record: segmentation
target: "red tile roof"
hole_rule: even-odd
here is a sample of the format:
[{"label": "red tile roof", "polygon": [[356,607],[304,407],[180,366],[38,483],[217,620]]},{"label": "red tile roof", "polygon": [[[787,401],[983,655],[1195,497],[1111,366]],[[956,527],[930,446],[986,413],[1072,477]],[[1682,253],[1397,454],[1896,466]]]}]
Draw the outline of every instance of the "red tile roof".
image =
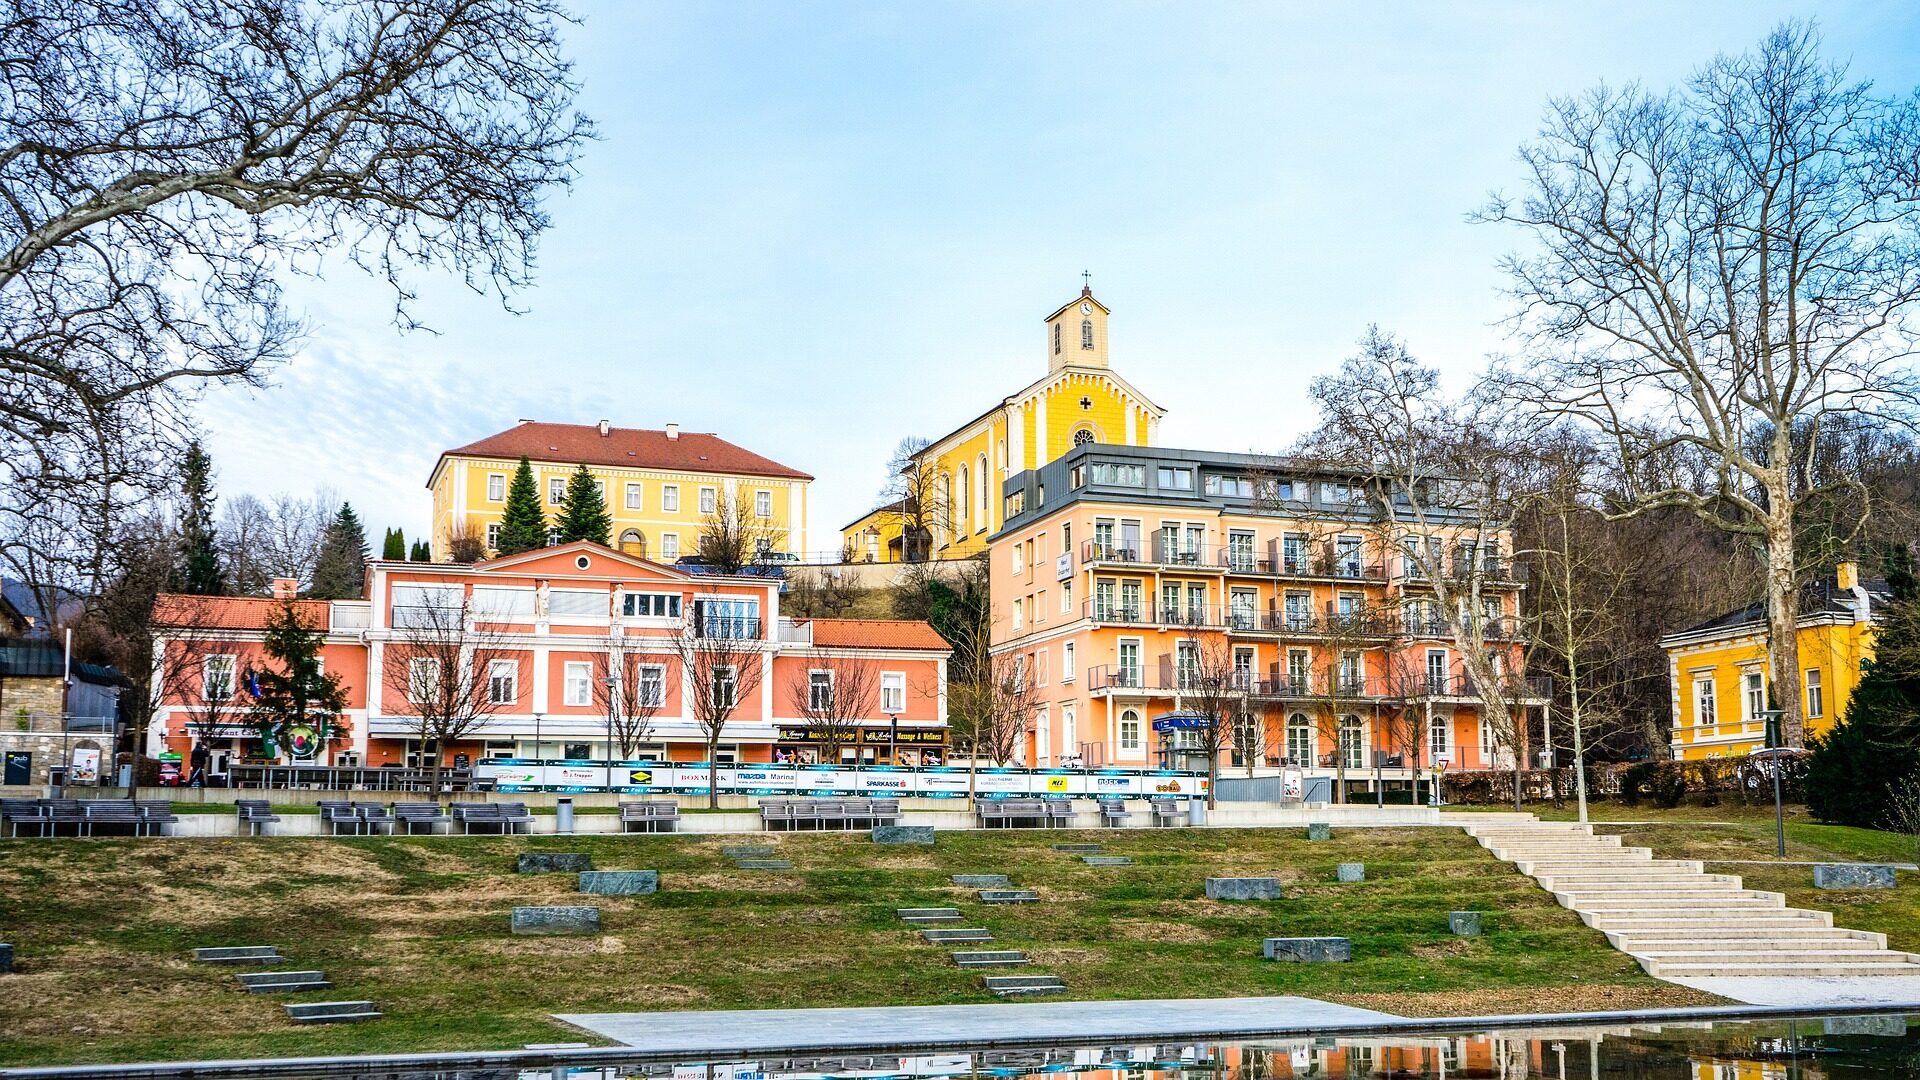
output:
[{"label": "red tile roof", "polygon": [[[264,629],[268,621],[280,608],[282,601],[270,598],[242,597],[220,597],[178,594],[162,594],[156,597],[153,620],[156,625],[202,629]],[[329,622],[329,603],[322,600],[303,600],[294,602],[303,622],[313,628],[325,629]]]},{"label": "red tile roof", "polygon": [[814,477],[747,450],[709,433],[681,431],[671,440],[664,430],[612,428],[603,436],[596,425],[526,422],[462,447],[444,452],[441,456],[462,455],[515,459],[524,455],[533,461],[732,474],[810,480]]},{"label": "red tile roof", "polygon": [[945,651],[949,649],[947,642],[926,622],[910,620],[840,619],[817,619],[809,620],[813,630],[813,642],[816,646],[833,647],[930,650]]}]

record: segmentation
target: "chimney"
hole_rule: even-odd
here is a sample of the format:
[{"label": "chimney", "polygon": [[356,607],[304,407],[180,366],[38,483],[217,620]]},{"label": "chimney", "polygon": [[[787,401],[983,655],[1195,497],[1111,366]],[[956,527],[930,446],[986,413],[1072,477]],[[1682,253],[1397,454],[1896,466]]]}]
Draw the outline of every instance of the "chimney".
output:
[{"label": "chimney", "polygon": [[670,423],[665,426],[665,435],[668,440],[677,440],[679,436],[679,425],[676,423]]},{"label": "chimney", "polygon": [[271,581],[271,596],[277,600],[291,600],[297,598],[299,587],[298,579],[288,578],[276,578]]},{"label": "chimney", "polygon": [[597,425],[599,435],[604,438],[609,436],[610,429],[610,422],[605,419],[601,419]]},{"label": "chimney", "polygon": [[1850,561],[1838,563],[1836,570],[1836,587],[1842,591],[1852,591],[1858,582],[1858,571],[1857,564]]},{"label": "chimney", "polygon": [[517,423],[520,425],[524,425],[536,422],[531,418],[518,418]]}]

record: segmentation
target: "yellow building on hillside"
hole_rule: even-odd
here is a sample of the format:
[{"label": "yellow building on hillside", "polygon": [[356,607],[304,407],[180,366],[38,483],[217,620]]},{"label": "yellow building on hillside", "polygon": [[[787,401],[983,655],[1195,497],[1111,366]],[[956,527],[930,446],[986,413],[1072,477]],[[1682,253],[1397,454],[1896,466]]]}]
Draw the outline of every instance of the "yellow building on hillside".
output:
[{"label": "yellow building on hillside", "polygon": [[455,536],[474,536],[491,555],[505,506],[507,487],[522,455],[531,462],[544,511],[551,522],[560,511],[567,479],[581,464],[587,466],[600,488],[613,521],[612,542],[623,551],[665,564],[697,552],[705,521],[720,507],[739,506],[756,530],[765,530],[772,550],[797,554],[806,551],[808,474],[748,451],[711,433],[683,432],[674,424],[658,430],[616,428],[604,420],[595,425],[543,423],[523,419],[517,426],[441,454],[427,482],[433,494],[432,547],[435,560],[448,560]]},{"label": "yellow building on hillside", "polygon": [[894,502],[872,510],[843,528],[843,550],[848,561],[895,562],[905,557],[902,535],[909,524],[924,525],[932,534],[926,545],[932,559],[955,559],[981,554],[1003,521],[1002,482],[1019,473],[1045,465],[1077,445],[1090,442],[1142,446],[1154,446],[1164,411],[1110,368],[1107,308],[1084,287],[1080,295],[1045,318],[1047,374],[930,444],[914,458],[925,481],[916,485],[930,505],[923,508]]},{"label": "yellow building on hillside", "polygon": [[[1690,760],[1746,754],[1765,746],[1765,711],[1768,707],[1768,632],[1764,606],[1756,603],[1660,639],[1669,658],[1672,714],[1671,746],[1675,759]],[[1845,708],[1860,677],[1861,663],[1873,655],[1873,621],[1891,595],[1885,582],[1860,580],[1856,564],[1842,563],[1833,579],[1820,581],[1803,591],[1798,631],[1805,736],[1826,732]]]}]

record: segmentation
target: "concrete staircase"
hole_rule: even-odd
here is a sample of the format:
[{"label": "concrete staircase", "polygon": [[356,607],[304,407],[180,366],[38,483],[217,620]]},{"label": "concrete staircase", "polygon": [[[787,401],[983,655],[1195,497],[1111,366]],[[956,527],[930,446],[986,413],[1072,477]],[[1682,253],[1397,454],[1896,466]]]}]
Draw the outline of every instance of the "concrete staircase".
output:
[{"label": "concrete staircase", "polygon": [[1833,927],[1831,913],[1786,907],[1784,894],[1746,889],[1738,876],[1707,874],[1699,861],[1654,860],[1649,849],[1623,846],[1620,836],[1594,835],[1590,825],[1528,821],[1518,815],[1501,815],[1498,820],[1461,822],[1468,833],[1496,856],[1537,880],[1563,906],[1574,911],[1655,977],[1920,975],[1920,956],[1887,950],[1884,935]]}]

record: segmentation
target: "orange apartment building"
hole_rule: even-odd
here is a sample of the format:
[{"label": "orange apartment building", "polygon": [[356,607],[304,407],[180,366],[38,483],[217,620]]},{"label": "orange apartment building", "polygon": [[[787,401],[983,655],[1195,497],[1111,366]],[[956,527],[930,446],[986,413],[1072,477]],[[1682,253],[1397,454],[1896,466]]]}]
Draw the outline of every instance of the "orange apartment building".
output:
[{"label": "orange apartment building", "polygon": [[1037,700],[1025,742],[1026,765],[1206,767],[1191,732],[1175,723],[1197,666],[1228,662],[1245,708],[1242,733],[1222,754],[1221,769],[1300,767],[1311,776],[1358,769],[1401,784],[1437,762],[1452,770],[1512,766],[1511,725],[1489,725],[1429,582],[1402,545],[1416,542],[1451,574],[1477,577],[1490,662],[1523,709],[1545,709],[1542,687],[1513,675],[1521,670],[1519,582],[1494,541],[1474,552],[1462,516],[1428,512],[1426,536],[1373,514],[1352,477],[1312,473],[1248,455],[1092,443],[1007,481],[1005,522],[990,546],[994,655],[1016,657]]},{"label": "orange apartment building", "polygon": [[[947,644],[923,621],[790,619],[781,615],[778,578],[695,574],[584,541],[469,565],[388,561],[370,562],[366,598],[346,601],[294,600],[304,623],[324,631],[323,668],[342,674],[347,708],[295,747],[276,747],[275,761],[340,766],[429,765],[436,750],[447,765],[493,758],[608,759],[616,757],[597,680],[608,678],[611,663],[640,667],[629,684],[660,706],[636,761],[705,761],[705,737],[686,706],[692,692],[673,643],[684,627],[740,641],[761,671],[725,724],[718,756],[720,764],[819,760],[807,717],[798,706],[795,688],[828,683],[848,664],[867,665],[871,714],[837,726],[859,728],[858,745],[840,747],[842,761],[887,764],[891,745],[902,745],[903,764],[932,764],[944,757]],[[219,764],[262,761],[261,737],[246,719],[247,671],[264,663],[263,630],[284,599],[165,595],[157,607],[164,629],[156,646],[158,708],[149,729],[148,753],[187,753],[198,739],[207,741]],[[418,651],[418,626],[444,624],[470,627],[472,644],[485,658],[486,714],[469,737],[445,747],[424,746],[406,683],[389,672]],[[210,701],[220,720],[207,724]],[[158,677],[169,669],[188,677]]]}]

